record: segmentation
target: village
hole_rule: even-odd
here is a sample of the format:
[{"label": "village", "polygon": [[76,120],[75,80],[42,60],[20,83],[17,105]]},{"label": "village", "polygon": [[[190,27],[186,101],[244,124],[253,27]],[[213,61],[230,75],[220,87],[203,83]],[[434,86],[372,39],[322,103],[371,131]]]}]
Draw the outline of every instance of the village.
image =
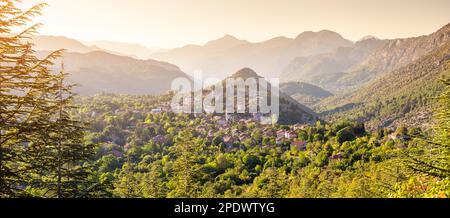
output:
[{"label": "village", "polygon": [[[173,143],[173,139],[174,135],[188,126],[192,125],[193,131],[193,136],[202,139],[206,145],[221,145],[224,152],[235,152],[248,149],[249,147],[258,146],[262,148],[280,148],[287,150],[306,151],[311,143],[311,139],[306,135],[311,134],[310,129],[315,124],[307,123],[299,123],[291,125],[267,124],[260,122],[263,116],[261,113],[233,114],[182,113],[178,114],[173,113],[169,104],[164,102],[155,107],[140,109],[118,109],[114,111],[113,119],[122,120],[122,122],[113,122],[113,125],[120,125],[113,131],[106,133],[101,141],[105,143],[104,154],[111,154],[118,158],[122,157],[133,147],[143,147],[150,144],[160,150],[164,147],[170,147]],[[386,140],[399,141],[404,141],[408,139],[406,133],[390,130]],[[330,160],[338,160],[343,158],[342,154],[336,153],[329,157]],[[94,110],[91,114],[92,119],[99,115]]]},{"label": "village", "polygon": [[[240,149],[244,149],[243,144],[244,142],[253,146],[269,147],[278,146],[287,146],[300,150],[305,150],[307,146],[307,140],[298,140],[298,131],[306,129],[310,124],[297,124],[281,129],[275,125],[263,124],[260,122],[263,116],[261,113],[245,114],[214,114],[194,113],[190,114],[184,114],[191,120],[197,120],[200,124],[196,126],[194,134],[205,139],[207,144],[212,144],[215,139],[224,144],[226,152]],[[122,157],[124,152],[131,147],[129,143],[119,142],[124,134],[130,136],[135,132],[137,128],[148,129],[158,129],[170,124],[150,122],[144,120],[133,119],[128,121],[124,129],[124,133],[110,135],[108,144],[115,144],[114,149],[108,151],[116,157]],[[171,111],[169,104],[162,104],[161,106],[148,110],[134,110],[130,111],[119,109],[114,111],[114,116],[124,116],[124,114],[134,114],[132,117],[162,116],[167,115],[175,116]],[[170,140],[168,135],[153,133],[149,141],[157,145],[170,145]],[[266,138],[272,140],[265,140],[266,144],[258,143],[252,135],[251,132],[256,132],[260,133],[260,138]],[[97,116],[98,112],[92,112],[91,117]],[[247,131],[249,126],[252,127],[252,131]]]}]

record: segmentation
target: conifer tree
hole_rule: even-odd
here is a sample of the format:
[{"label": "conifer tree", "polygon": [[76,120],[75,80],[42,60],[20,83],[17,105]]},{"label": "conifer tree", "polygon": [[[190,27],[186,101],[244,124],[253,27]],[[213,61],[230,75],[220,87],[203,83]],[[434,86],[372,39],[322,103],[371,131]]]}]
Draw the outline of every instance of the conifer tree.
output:
[{"label": "conifer tree", "polygon": [[142,196],[140,187],[136,177],[136,173],[134,172],[133,165],[131,162],[126,162],[122,167],[122,169],[119,175],[115,185],[114,194],[119,197],[124,198],[137,198]]},{"label": "conifer tree", "polygon": [[174,153],[175,158],[173,165],[173,177],[170,184],[174,187],[168,195],[168,197],[179,197],[183,198],[192,197],[199,197],[201,193],[201,184],[200,182],[203,176],[203,172],[201,170],[200,159],[202,151],[202,145],[200,141],[192,136],[192,133],[187,130],[180,133],[180,137],[176,139],[176,144],[175,142],[176,149]]},{"label": "conifer tree", "polygon": [[[27,26],[33,17],[39,14],[45,4],[39,4],[25,11],[17,7],[18,0],[0,0],[0,196],[5,197],[18,195],[23,188],[27,166],[22,154],[24,148],[37,135],[37,131],[43,127],[49,111],[54,107],[45,95],[55,90],[53,84],[58,80],[58,76],[53,74],[50,69],[53,60],[60,56],[61,51],[54,52],[42,59],[37,58],[32,48],[33,44],[29,41],[31,36],[36,33],[39,24]],[[21,31],[13,31],[21,28]]]},{"label": "conifer tree", "polygon": [[42,129],[37,130],[39,137],[34,138],[33,142],[25,149],[25,157],[27,157],[27,162],[32,163],[30,171],[37,175],[32,179],[31,186],[32,190],[41,190],[37,194],[43,197],[56,197],[60,198],[75,197],[86,197],[93,185],[88,178],[92,172],[91,163],[95,154],[93,145],[83,143],[85,124],[74,118],[74,115],[70,113],[75,111],[76,107],[72,103],[74,96],[71,85],[64,84],[64,78],[68,75],[64,73],[64,65],[58,76],[59,81],[53,84],[53,91],[47,93],[47,97],[52,105],[49,115],[46,120],[40,121],[44,124]]},{"label": "conifer tree", "polygon": [[149,166],[149,172],[146,174],[144,176],[141,183],[143,195],[146,198],[164,198],[166,195],[166,191],[163,176],[164,176],[163,169],[162,165],[159,163],[155,163]]},{"label": "conifer tree", "polygon": [[[32,48],[31,37],[35,34],[39,24],[26,27],[32,18],[40,13],[45,4],[39,4],[23,12],[17,5],[20,0],[0,0],[0,146],[0,197],[11,197],[23,194],[30,194],[43,197],[80,197],[88,195],[90,189],[97,189],[97,187],[88,182],[89,171],[88,167],[90,158],[93,154],[93,146],[83,144],[83,137],[84,127],[83,123],[73,119],[70,113],[75,109],[72,104],[73,97],[72,86],[64,84],[64,79],[68,76],[62,71],[58,75],[52,72],[51,67],[56,59],[61,56],[62,50],[54,51],[42,59],[38,58]],[[17,33],[12,30],[24,29]]]}]

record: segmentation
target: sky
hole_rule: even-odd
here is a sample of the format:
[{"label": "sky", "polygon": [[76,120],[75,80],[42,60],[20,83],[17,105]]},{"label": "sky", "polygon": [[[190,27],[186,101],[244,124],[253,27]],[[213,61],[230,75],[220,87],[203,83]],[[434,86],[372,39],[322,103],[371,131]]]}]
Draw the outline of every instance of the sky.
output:
[{"label": "sky", "polygon": [[227,34],[254,42],[264,41],[278,36],[295,37],[303,31],[318,31],[326,29],[338,32],[345,38],[355,41],[367,35],[371,35],[385,39],[412,37],[431,33],[450,22],[450,0],[266,0],[84,0],[24,0],[22,6],[26,7],[38,2],[46,2],[50,5],[43,11],[43,15],[34,21],[45,24],[39,31],[44,35],[60,35],[85,41],[108,40],[143,44],[150,47],[165,48],[173,48],[183,46],[187,44],[202,44]]}]

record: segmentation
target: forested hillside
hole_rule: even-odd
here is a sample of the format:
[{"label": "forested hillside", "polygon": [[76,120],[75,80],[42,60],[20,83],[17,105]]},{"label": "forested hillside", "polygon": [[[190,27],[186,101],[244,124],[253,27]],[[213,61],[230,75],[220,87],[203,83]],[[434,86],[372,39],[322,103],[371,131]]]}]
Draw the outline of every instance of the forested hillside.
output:
[{"label": "forested hillside", "polygon": [[321,100],[325,98],[333,96],[333,94],[332,93],[317,86],[310,84],[302,82],[290,82],[286,83],[282,83],[280,86],[280,90],[286,94],[290,96],[297,101],[308,106],[311,106],[317,103]]},{"label": "forested hillside", "polygon": [[431,125],[432,108],[434,108],[435,98],[443,89],[443,84],[439,82],[440,78],[450,78],[449,66],[450,52],[450,43],[448,43],[435,51],[413,63],[392,72],[380,78],[371,84],[347,96],[338,96],[333,98],[327,99],[320,103],[324,115],[329,116],[330,120],[336,120],[341,118],[357,120],[360,122],[365,122],[370,128],[375,129],[384,127],[407,126],[427,128]]}]

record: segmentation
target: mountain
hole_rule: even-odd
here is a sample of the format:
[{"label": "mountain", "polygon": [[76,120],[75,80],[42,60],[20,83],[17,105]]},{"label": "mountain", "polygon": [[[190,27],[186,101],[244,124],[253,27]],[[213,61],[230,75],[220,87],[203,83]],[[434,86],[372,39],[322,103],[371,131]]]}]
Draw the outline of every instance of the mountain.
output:
[{"label": "mountain", "polygon": [[[280,91],[278,95],[279,101],[279,107],[280,111],[279,122],[281,124],[310,123],[314,123],[317,119],[317,115],[314,111],[307,107],[299,103],[288,95]],[[226,97],[227,89],[227,79],[232,78],[233,79],[241,79],[246,80],[250,78],[256,79],[258,88],[260,88],[259,79],[264,77],[259,75],[253,70],[249,68],[243,68],[229,76],[221,82],[223,87],[224,95]],[[254,103],[260,98],[250,98],[247,92],[246,97],[245,107],[248,112],[248,105],[250,102]],[[276,94],[271,91],[277,87],[273,87],[268,81],[268,86],[269,90],[268,97],[270,99],[272,94]],[[212,86],[211,88],[206,89],[206,93],[208,93],[212,90]],[[250,116],[250,114],[238,114],[241,116]],[[224,98],[224,104],[226,102]],[[237,98],[235,93],[235,98]],[[237,110],[237,107],[234,108]],[[236,92],[236,86],[235,89]]]},{"label": "mountain", "polygon": [[152,53],[156,52],[161,51],[161,49],[153,48],[148,48],[142,45],[138,44],[117,42],[111,41],[102,41],[84,42],[66,37],[62,36],[56,36],[38,35],[32,37],[31,40],[35,45],[34,48],[37,51],[52,51],[60,49],[65,49],[70,52],[87,53],[97,51],[102,51],[117,55],[123,56],[127,56],[132,57],[138,59],[148,59]]},{"label": "mountain", "polygon": [[67,49],[65,50],[72,52],[85,53],[102,50],[101,49],[95,46],[88,46],[76,40],[62,36],[54,36],[39,35],[31,37],[31,40],[34,44],[34,50],[39,51],[53,51],[61,49]]},{"label": "mountain", "polygon": [[367,40],[378,40],[380,39],[376,37],[371,35],[368,35],[361,38],[361,39],[356,42],[359,42]]},{"label": "mountain", "polygon": [[349,87],[357,87],[360,85],[365,84],[378,77],[382,76],[382,75],[391,71],[407,65],[419,59],[434,50],[446,44],[450,41],[450,23],[430,35],[410,38],[389,40],[380,47],[375,50],[369,57],[360,64],[347,71],[347,73],[337,80],[337,85]]},{"label": "mountain", "polygon": [[280,86],[280,90],[284,93],[290,96],[297,101],[301,103],[309,106],[314,104],[318,102],[322,99],[329,97],[334,95],[332,93],[312,84],[301,82],[289,82],[287,83],[282,83]]},{"label": "mountain", "polygon": [[[181,77],[190,78],[185,74],[176,66],[168,63],[151,60],[138,60],[130,57],[115,55],[100,51],[96,51],[84,54],[71,52],[66,52],[60,61],[64,62],[66,72],[70,74],[68,80],[71,83],[75,83],[80,85],[74,89],[77,93],[84,94],[94,94],[102,92],[124,94],[159,94],[169,91],[173,80]],[[59,70],[60,63],[55,63],[55,70]],[[42,51],[40,55],[44,55]]]},{"label": "mountain", "polygon": [[164,52],[155,53],[151,57],[158,60],[162,60],[170,62],[180,66],[183,71],[191,73],[200,69],[203,73],[204,77],[211,78],[225,78],[229,73],[245,67],[249,67],[259,72],[261,76],[268,78],[278,77],[281,70],[293,59],[300,56],[307,56],[329,52],[339,47],[344,47],[351,46],[352,42],[348,41],[338,34],[329,30],[324,30],[319,32],[304,32],[294,39],[283,37],[277,37],[263,42],[253,43],[228,35],[213,41],[209,42],[204,45],[189,45]]},{"label": "mountain", "polygon": [[338,79],[344,75],[344,73],[354,66],[361,63],[365,59],[372,54],[374,50],[385,43],[385,41],[372,38],[367,38],[369,39],[360,40],[350,47],[340,47],[329,53],[316,55],[305,57],[300,57],[293,59],[283,71],[280,77],[282,82],[299,81],[305,82],[328,88],[328,89],[338,91],[339,87],[334,86],[333,84]]},{"label": "mountain", "polygon": [[369,36],[355,43],[353,46],[345,48],[338,48],[330,53],[298,58],[294,59],[282,72],[281,77],[283,82],[296,81],[301,81],[311,83],[323,87],[336,93],[352,91],[371,82],[389,72],[407,65],[419,59],[448,42],[450,38],[450,23],[432,34],[423,36],[403,39],[382,40]]},{"label": "mountain", "polygon": [[439,48],[409,64],[391,72],[387,73],[369,84],[347,95],[333,97],[325,100],[320,103],[320,108],[325,111],[321,114],[330,121],[336,120],[342,118],[355,120],[366,122],[366,126],[372,129],[378,129],[384,127],[407,126],[429,128],[431,124],[432,110],[434,106],[434,99],[443,89],[440,78],[450,78],[450,41]]},{"label": "mountain", "polygon": [[235,47],[243,45],[249,44],[249,42],[245,40],[240,40],[233,36],[229,35],[226,35],[216,40],[211,41],[205,44],[204,47],[205,47],[212,51],[222,51]]},{"label": "mountain", "polygon": [[92,42],[85,42],[85,44],[98,47],[115,53],[124,55],[140,59],[147,59],[151,56],[150,55],[156,52],[160,51],[160,49],[154,48],[149,48],[145,46],[135,43],[127,43],[111,41],[94,41]]}]

